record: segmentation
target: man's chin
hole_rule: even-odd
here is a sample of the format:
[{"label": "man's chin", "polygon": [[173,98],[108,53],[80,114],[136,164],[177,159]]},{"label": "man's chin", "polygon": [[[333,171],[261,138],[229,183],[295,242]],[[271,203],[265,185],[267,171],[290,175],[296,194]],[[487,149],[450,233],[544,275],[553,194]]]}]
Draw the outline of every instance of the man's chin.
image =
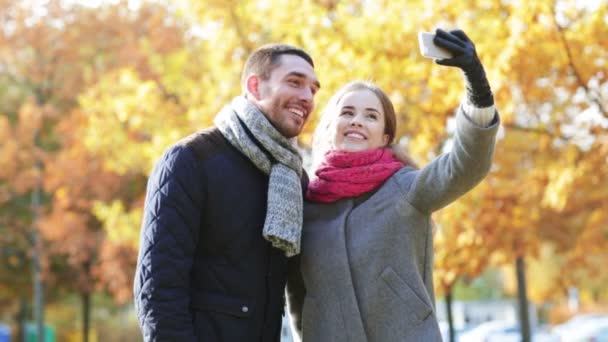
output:
[{"label": "man's chin", "polygon": [[296,138],[301,132],[301,130],[300,130],[296,132],[289,131],[291,132],[281,132],[281,133],[285,138],[289,139]]},{"label": "man's chin", "polygon": [[297,137],[302,131],[303,126],[292,126],[290,127],[282,127],[279,131],[283,136],[289,139],[292,138]]}]

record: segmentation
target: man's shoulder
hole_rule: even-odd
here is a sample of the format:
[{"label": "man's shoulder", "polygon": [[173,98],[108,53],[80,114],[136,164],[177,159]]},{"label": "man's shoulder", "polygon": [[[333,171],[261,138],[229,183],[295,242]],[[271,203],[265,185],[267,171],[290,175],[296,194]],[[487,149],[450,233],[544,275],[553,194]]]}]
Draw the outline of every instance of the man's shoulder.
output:
[{"label": "man's shoulder", "polygon": [[204,160],[215,153],[220,152],[228,147],[227,142],[217,127],[213,126],[196,132],[183,138],[175,144],[185,147],[189,149],[197,159]]}]

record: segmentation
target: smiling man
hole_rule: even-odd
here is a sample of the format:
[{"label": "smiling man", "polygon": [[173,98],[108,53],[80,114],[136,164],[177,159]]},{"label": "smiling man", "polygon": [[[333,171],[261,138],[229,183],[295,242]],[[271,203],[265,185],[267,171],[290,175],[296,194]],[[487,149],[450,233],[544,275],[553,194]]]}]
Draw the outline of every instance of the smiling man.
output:
[{"label": "smiling man", "polygon": [[251,60],[245,68],[243,84],[246,96],[266,117],[283,136],[290,138],[297,136],[301,131],[304,124],[314,107],[313,97],[320,86],[316,78],[312,64],[298,55],[282,54],[276,62],[277,65],[268,76],[267,71],[261,70],[259,61]]},{"label": "smiling man", "polygon": [[264,45],[252,53],[245,64],[242,77],[243,94],[235,98],[218,113],[214,126],[187,137],[169,148],[158,161],[149,179],[140,240],[140,247],[134,285],[135,305],[143,335],[145,341],[280,341],[280,335],[288,257],[299,253],[302,222],[302,194],[306,176],[302,169],[302,160],[292,139],[298,135],[314,107],[314,95],[320,87],[311,57],[301,49],[283,44]]}]

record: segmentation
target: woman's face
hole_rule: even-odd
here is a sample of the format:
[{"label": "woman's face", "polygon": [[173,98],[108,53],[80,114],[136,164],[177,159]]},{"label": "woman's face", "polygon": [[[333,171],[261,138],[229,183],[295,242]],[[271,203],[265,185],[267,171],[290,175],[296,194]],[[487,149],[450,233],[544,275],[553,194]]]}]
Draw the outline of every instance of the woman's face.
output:
[{"label": "woman's face", "polygon": [[385,128],[385,121],[384,112],[380,100],[371,90],[364,89],[347,92],[340,100],[337,105],[337,115],[335,118],[335,132],[333,143],[335,149],[352,152],[362,151],[386,146],[390,137],[384,132]]}]

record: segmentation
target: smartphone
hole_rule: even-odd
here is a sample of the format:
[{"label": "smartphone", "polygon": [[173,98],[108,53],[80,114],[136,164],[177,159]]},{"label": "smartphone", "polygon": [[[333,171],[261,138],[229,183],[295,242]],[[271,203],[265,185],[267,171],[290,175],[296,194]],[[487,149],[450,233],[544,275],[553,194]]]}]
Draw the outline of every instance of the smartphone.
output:
[{"label": "smartphone", "polygon": [[429,58],[438,59],[445,59],[452,58],[452,54],[447,50],[443,48],[437,46],[433,43],[433,39],[436,34],[429,32],[419,32],[418,37],[419,46],[421,54],[425,57]]}]

